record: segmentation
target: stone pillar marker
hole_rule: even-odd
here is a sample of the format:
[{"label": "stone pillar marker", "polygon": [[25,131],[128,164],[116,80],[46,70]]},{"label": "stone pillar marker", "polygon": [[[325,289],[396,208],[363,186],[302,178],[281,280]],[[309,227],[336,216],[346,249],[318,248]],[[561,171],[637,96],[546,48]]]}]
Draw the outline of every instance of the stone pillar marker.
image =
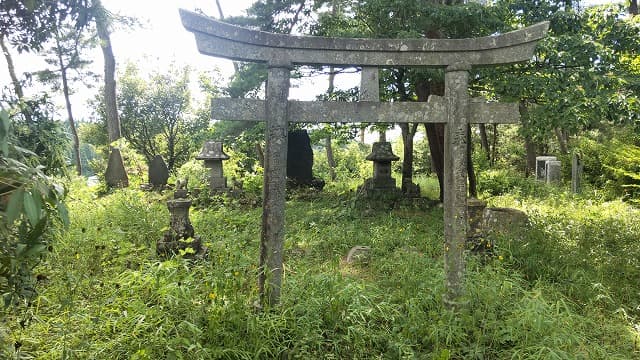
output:
[{"label": "stone pillar marker", "polygon": [[536,180],[544,182],[546,182],[546,161],[557,160],[558,159],[554,156],[537,156],[536,159]]},{"label": "stone pillar marker", "polygon": [[258,281],[260,290],[261,301],[263,305],[272,306],[278,304],[281,290],[283,267],[283,252],[285,220],[286,173],[288,138],[288,99],[291,64],[285,63],[281,64],[269,64],[266,92],[265,112],[267,124],[265,134],[266,138],[263,195],[263,207],[259,275]]},{"label": "stone pillar marker", "polygon": [[228,160],[229,156],[223,152],[223,146],[222,142],[206,141],[200,153],[196,156],[196,160],[203,160],[205,163],[205,167],[210,169],[210,175],[209,179],[210,183],[210,189],[212,192],[227,189],[227,182],[223,170],[223,160]]},{"label": "stone pillar marker", "polygon": [[[280,295],[282,271],[282,248],[284,236],[285,169],[287,144],[286,131],[288,122],[320,123],[345,122],[385,123],[389,122],[446,123],[445,170],[445,270],[447,289],[444,300],[448,307],[457,308],[463,301],[464,249],[467,231],[466,184],[466,168],[467,124],[472,123],[514,123],[519,121],[518,104],[487,103],[484,99],[470,99],[467,92],[469,72],[472,66],[487,66],[528,61],[533,55],[537,42],[545,36],[549,26],[546,22],[508,33],[471,39],[357,39],[283,35],[260,32],[228,24],[180,9],[183,25],[194,34],[200,52],[208,55],[243,61],[267,63],[269,68],[265,101],[253,99],[212,99],[212,117],[219,120],[267,121],[267,150],[265,155],[265,174],[259,284],[263,306],[277,304]],[[361,66],[363,70],[363,101],[351,103],[288,100],[289,72],[293,65],[334,66]],[[426,103],[399,102],[383,103],[367,97],[376,91],[373,86],[374,73],[381,67],[421,67],[446,68],[444,97],[431,96]]]},{"label": "stone pillar marker", "polygon": [[469,101],[468,88],[468,72],[472,67],[468,64],[462,63],[448,66],[445,71],[445,95],[448,118],[445,128],[444,177],[444,229],[445,241],[444,264],[446,287],[444,298],[445,306],[452,308],[459,307],[464,290],[464,279],[465,261],[464,257],[467,234],[467,162],[466,151],[467,147],[468,105]]},{"label": "stone pillar marker", "polygon": [[558,184],[562,181],[561,165],[561,161],[555,160],[550,160],[545,163],[546,184]]},{"label": "stone pillar marker", "polygon": [[581,181],[583,170],[583,164],[579,154],[574,153],[572,159],[572,179],[571,186],[572,192],[577,193],[581,193]]}]

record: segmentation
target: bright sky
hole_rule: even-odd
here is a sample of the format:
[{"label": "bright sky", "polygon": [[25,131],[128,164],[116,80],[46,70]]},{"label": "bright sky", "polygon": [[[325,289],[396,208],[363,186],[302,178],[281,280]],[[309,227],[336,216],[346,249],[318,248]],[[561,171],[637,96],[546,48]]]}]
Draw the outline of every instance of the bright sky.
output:
[{"label": "bright sky", "polygon": [[[182,8],[190,10],[201,9],[208,15],[218,18],[218,12],[214,0],[104,0],[103,5],[113,12],[123,15],[138,18],[144,27],[131,30],[116,30],[112,35],[112,43],[118,67],[122,69],[128,60],[138,64],[140,68],[149,71],[165,71],[173,64],[180,67],[189,65],[198,70],[211,70],[218,67],[226,80],[233,73],[233,67],[230,61],[215,58],[198,53],[193,35],[184,29],[180,21],[178,9]],[[315,92],[323,92],[327,84],[316,78],[313,85],[293,85],[290,97],[298,99],[313,99]],[[14,50],[13,55],[18,74],[28,71],[42,70],[45,65],[40,57],[18,55]],[[254,0],[219,0],[225,16],[242,15]],[[82,118],[87,116],[89,112],[85,105],[86,99],[93,97],[96,88],[91,89],[78,89],[73,102],[75,111]],[[101,74],[103,64],[100,48],[94,50],[94,71]],[[4,59],[0,60],[0,85],[9,84],[9,78]],[[353,76],[343,76],[342,87],[350,87],[358,85]],[[582,6],[622,1],[582,0]],[[341,78],[337,78],[338,86]]]}]

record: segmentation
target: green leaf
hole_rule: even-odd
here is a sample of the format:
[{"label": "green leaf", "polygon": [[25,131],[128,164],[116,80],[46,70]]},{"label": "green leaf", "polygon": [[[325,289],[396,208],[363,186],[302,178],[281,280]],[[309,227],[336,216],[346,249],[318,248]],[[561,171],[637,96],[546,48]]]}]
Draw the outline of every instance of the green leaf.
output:
[{"label": "green leaf", "polygon": [[29,192],[25,192],[23,197],[24,201],[24,210],[31,225],[35,226],[38,222],[40,218],[41,212],[41,203],[40,199],[36,199],[36,195]]},{"label": "green leaf", "polygon": [[6,220],[8,225],[11,225],[19,216],[22,210],[23,204],[23,197],[24,191],[22,187],[12,193],[7,206],[6,213]]},{"label": "green leaf", "polygon": [[66,228],[70,225],[69,215],[68,210],[65,204],[61,202],[58,202],[57,208],[60,219],[63,223]]}]

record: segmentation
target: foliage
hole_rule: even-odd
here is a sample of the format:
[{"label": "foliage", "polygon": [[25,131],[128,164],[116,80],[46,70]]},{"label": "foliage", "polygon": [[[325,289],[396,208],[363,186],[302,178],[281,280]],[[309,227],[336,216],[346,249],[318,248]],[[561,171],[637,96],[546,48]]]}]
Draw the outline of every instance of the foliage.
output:
[{"label": "foliage", "polygon": [[[144,193],[128,188],[97,199],[81,183],[73,183],[71,210],[74,220],[67,235],[56,240],[52,254],[38,270],[45,277],[43,295],[20,315],[10,316],[1,339],[3,356],[62,357],[90,356],[97,359],[216,358],[558,358],[627,359],[637,355],[638,332],[632,327],[637,324],[638,286],[636,282],[639,257],[637,211],[622,203],[589,202],[555,193],[548,197],[534,197],[535,193],[491,198],[492,205],[521,207],[528,211],[534,225],[524,239],[497,239],[496,257],[482,260],[469,257],[467,277],[468,307],[456,313],[444,309],[441,302],[444,286],[441,209],[381,211],[361,216],[347,210],[349,199],[332,193],[292,195],[287,204],[284,289],[281,306],[268,312],[256,312],[253,305],[258,295],[256,282],[259,241],[260,208],[219,206],[209,209],[191,209],[195,232],[203,237],[209,249],[209,259],[195,262],[182,259],[158,260],[153,249],[169,219],[165,204],[168,194]],[[372,252],[368,263],[345,264],[343,257],[353,245],[371,246]]]},{"label": "foliage", "polygon": [[66,207],[62,202],[65,192],[61,185],[55,183],[43,173],[41,166],[30,165],[24,160],[28,157],[35,157],[35,154],[14,144],[9,114],[3,108],[0,112],[0,269],[0,290],[5,306],[16,304],[19,299],[31,300],[36,294],[33,285],[32,270],[49,249],[54,233],[54,223],[58,220],[68,224],[68,217]]},{"label": "foliage", "polygon": [[165,158],[168,167],[171,171],[183,164],[197,150],[202,146],[209,119],[207,111],[196,112],[191,108],[190,101],[189,82],[190,70],[187,68],[167,74],[153,73],[147,81],[140,76],[138,70],[133,64],[129,64],[119,82],[118,102],[123,135],[128,140],[132,147],[138,151],[150,162],[156,154],[161,154]]},{"label": "foliage", "polygon": [[44,43],[49,39],[56,30],[58,25],[68,18],[78,30],[87,25],[87,11],[89,4],[89,0],[58,0],[54,1],[44,0],[4,0],[0,8],[0,38],[7,38],[20,51],[39,50]]},{"label": "foliage", "polygon": [[[67,173],[67,152],[70,142],[69,136],[61,123],[55,120],[54,112],[54,106],[47,94],[43,93],[27,98],[18,99],[7,94],[0,100],[0,104],[8,109],[7,113],[10,118],[15,145],[29,150],[39,156],[26,156],[25,161],[32,166],[43,165],[42,171],[48,175],[63,175]],[[29,114],[30,122],[26,119],[25,114]]]}]

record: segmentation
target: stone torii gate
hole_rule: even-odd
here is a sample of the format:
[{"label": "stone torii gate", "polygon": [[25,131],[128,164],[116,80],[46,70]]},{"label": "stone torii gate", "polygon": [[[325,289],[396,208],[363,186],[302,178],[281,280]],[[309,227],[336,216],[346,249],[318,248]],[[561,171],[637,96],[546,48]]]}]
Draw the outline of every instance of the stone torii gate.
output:
[{"label": "stone torii gate", "polygon": [[[189,11],[179,10],[186,29],[194,33],[199,51],[204,54],[234,60],[267,63],[268,69],[266,100],[240,99],[215,99],[212,104],[212,115],[219,119],[266,121],[266,140],[259,284],[262,304],[275,305],[279,300],[282,281],[287,143],[288,122],[322,123],[327,122],[392,122],[445,123],[444,200],[445,271],[447,292],[444,297],[445,305],[455,308],[464,292],[464,249],[467,233],[467,124],[472,123],[511,123],[519,121],[518,104],[487,103],[482,100],[469,98],[468,91],[469,70],[474,66],[487,66],[527,61],[531,59],[537,42],[545,36],[549,26],[547,22],[500,35],[470,39],[357,39],[283,35],[252,30],[228,24]],[[359,66],[363,68],[363,101],[353,103],[288,101],[290,72],[294,65]],[[378,103],[378,67],[445,67],[445,97],[431,96],[426,103],[410,102]]]}]

